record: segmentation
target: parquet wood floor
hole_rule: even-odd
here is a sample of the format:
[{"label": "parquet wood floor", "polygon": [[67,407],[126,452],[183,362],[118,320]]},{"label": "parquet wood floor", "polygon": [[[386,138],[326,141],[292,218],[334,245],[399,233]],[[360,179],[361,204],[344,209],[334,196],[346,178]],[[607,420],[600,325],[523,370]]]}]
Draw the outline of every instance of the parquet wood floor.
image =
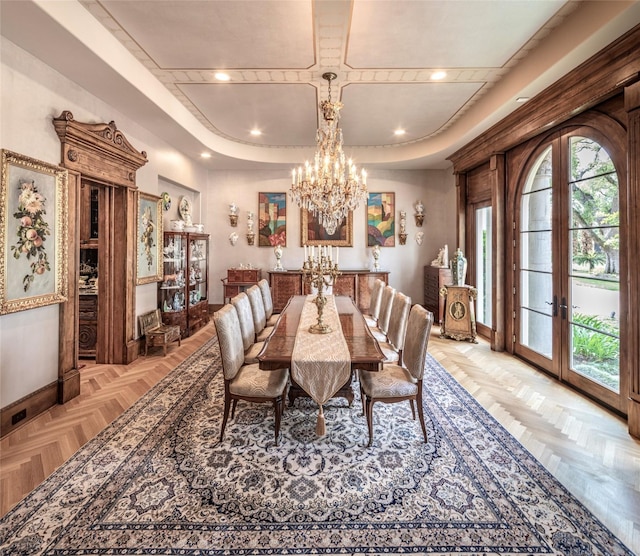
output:
[{"label": "parquet wood floor", "polygon": [[[429,346],[430,353],[512,434],[564,485],[634,552],[640,555],[640,442],[629,435],[624,421],[585,397],[509,355],[492,352],[485,341],[474,344],[438,338],[438,331],[434,329]],[[214,335],[214,324],[209,324],[179,346],[171,347],[166,358],[157,350],[127,366],[87,365],[81,372],[82,382],[81,395],[62,406],[55,406],[0,441],[0,516],[4,514],[64,462],[85,443],[98,433],[197,348]]]}]

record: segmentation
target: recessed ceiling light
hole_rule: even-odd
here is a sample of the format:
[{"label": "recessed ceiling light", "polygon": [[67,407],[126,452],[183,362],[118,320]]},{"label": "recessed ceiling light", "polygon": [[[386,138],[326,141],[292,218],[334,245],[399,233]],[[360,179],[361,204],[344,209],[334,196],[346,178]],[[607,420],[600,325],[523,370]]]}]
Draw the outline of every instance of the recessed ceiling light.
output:
[{"label": "recessed ceiling light", "polygon": [[396,129],[394,132],[395,135],[398,136],[404,135],[407,132],[403,129]]},{"label": "recessed ceiling light", "polygon": [[211,158],[212,155],[211,154],[207,152],[202,152],[200,156],[206,159]]},{"label": "recessed ceiling light", "polygon": [[216,72],[214,76],[217,80],[222,81],[228,81],[230,80],[230,76],[226,73],[222,72]]},{"label": "recessed ceiling light", "polygon": [[518,97],[516,98],[516,102],[521,103],[528,102],[526,101],[530,100],[530,97],[526,97],[522,96],[524,97]]},{"label": "recessed ceiling light", "polygon": [[251,135],[254,136],[258,136],[262,135],[262,132],[258,129],[252,129],[250,132]]},{"label": "recessed ceiling light", "polygon": [[430,77],[433,80],[441,80],[445,78],[447,74],[446,73],[445,71],[436,71],[432,73]]}]

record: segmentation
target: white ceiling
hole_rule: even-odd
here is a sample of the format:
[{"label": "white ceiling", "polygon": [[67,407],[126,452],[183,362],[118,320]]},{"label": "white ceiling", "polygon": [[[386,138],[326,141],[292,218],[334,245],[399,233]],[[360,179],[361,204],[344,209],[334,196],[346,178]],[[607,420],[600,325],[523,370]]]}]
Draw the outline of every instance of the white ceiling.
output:
[{"label": "white ceiling", "polygon": [[[312,155],[318,121],[317,103],[329,94],[321,75],[328,70],[337,73],[331,95],[344,103],[341,120],[346,150],[359,164],[392,168],[446,168],[446,157],[519,106],[515,99],[536,94],[640,21],[639,1],[491,0],[83,0],[0,0],[2,34],[194,159],[205,151],[214,155],[206,164],[213,168],[289,167]],[[232,79],[224,84],[213,76],[218,70],[227,72]],[[430,77],[436,69],[447,73],[440,82]],[[258,138],[250,134],[252,128],[262,131]],[[399,127],[407,132],[402,136],[393,135]]]}]

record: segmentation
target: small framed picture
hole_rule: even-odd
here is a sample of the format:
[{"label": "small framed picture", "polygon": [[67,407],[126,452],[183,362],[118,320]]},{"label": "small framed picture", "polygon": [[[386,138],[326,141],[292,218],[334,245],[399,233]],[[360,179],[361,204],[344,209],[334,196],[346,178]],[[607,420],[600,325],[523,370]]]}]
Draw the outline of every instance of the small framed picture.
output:
[{"label": "small framed picture", "polygon": [[367,203],[367,246],[372,247],[377,245],[381,247],[395,247],[395,193],[369,193]]},{"label": "small framed picture", "polygon": [[136,241],[136,256],[137,260],[136,271],[136,285],[161,281],[163,277],[163,270],[161,265],[162,257],[162,239],[163,229],[161,197],[138,192],[137,228]]},{"label": "small framed picture", "polygon": [[352,247],[353,243],[353,214],[351,210],[347,216],[337,228],[334,234],[329,234],[314,215],[305,209],[301,209],[301,246],[307,245],[310,246],[322,245],[348,247]]},{"label": "small framed picture", "polygon": [[6,150],[2,150],[2,169],[0,195],[0,315],[67,301],[68,291],[67,267],[68,263],[68,215],[67,188],[68,170]]},{"label": "small framed picture", "polygon": [[277,246],[286,247],[286,193],[261,193],[259,195],[259,210],[258,214],[259,222],[259,236],[258,245],[262,247],[273,247]]}]

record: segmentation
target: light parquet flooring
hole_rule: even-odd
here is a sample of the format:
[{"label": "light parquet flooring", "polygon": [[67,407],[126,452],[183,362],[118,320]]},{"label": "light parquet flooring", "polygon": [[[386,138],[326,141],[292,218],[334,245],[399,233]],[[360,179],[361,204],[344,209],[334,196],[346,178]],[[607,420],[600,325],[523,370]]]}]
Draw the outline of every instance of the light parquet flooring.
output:
[{"label": "light parquet flooring", "polygon": [[534,455],[552,474],[636,554],[640,554],[640,442],[629,435],[625,421],[582,395],[510,355],[491,351],[489,345],[482,340],[475,344],[438,338],[438,331],[430,338],[429,351],[466,390],[498,421]]},{"label": "light parquet flooring", "polygon": [[0,516],[5,513],[68,459],[89,440],[94,437],[200,346],[215,335],[214,324],[210,323],[192,336],[182,341],[180,346],[173,342],[165,358],[161,348],[150,349],[148,356],[141,357],[129,365],[104,365],[88,364],[81,369],[81,394],[65,404],[53,407],[0,440]]},{"label": "light parquet flooring", "polygon": [[[487,343],[481,340],[478,344],[440,339],[435,326],[428,350],[464,387],[564,485],[634,552],[640,555],[640,442],[631,437],[623,420],[581,395],[509,355],[492,352]],[[62,406],[55,406],[0,441],[0,516],[4,514],[64,462],[85,443],[97,434],[196,349],[215,334],[212,323],[178,345],[172,346],[165,358],[159,349],[127,366],[89,365],[82,370],[81,395]]]}]

